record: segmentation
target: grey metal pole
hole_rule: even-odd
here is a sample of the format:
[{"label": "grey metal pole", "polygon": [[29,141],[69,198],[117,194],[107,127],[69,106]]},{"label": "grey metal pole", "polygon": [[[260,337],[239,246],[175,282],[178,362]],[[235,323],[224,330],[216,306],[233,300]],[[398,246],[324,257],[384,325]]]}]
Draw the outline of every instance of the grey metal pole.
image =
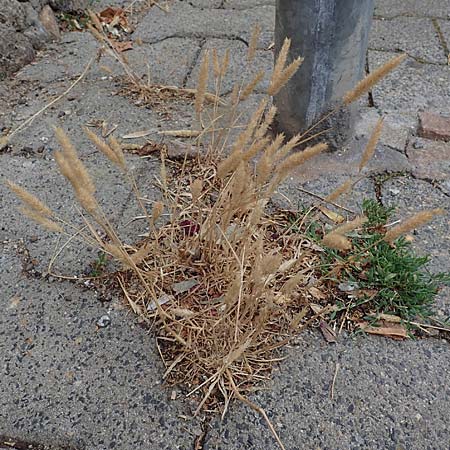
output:
[{"label": "grey metal pole", "polygon": [[[302,65],[296,74],[274,99],[278,109],[277,124],[278,131],[283,131],[289,136],[308,129],[339,103],[345,93],[354,87],[364,74],[365,62],[368,43],[368,37],[374,9],[374,0],[277,0],[277,9],[275,33],[275,52],[279,51],[285,38],[289,37],[292,41],[290,53],[291,58],[301,56],[305,58]],[[331,118],[326,120],[314,131],[330,129],[323,137],[335,148],[341,145],[350,137],[353,126],[353,108],[342,109]]]}]

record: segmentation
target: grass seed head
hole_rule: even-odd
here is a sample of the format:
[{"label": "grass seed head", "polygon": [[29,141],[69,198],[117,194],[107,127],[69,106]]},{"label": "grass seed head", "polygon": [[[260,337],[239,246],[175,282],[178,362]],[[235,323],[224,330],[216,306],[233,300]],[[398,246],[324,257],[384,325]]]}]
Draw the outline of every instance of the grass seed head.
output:
[{"label": "grass seed head", "polygon": [[344,251],[350,250],[352,248],[352,244],[350,240],[344,236],[336,232],[332,232],[327,234],[323,237],[322,244],[327,247],[333,249]]},{"label": "grass seed head", "polygon": [[35,196],[20,186],[10,180],[6,180],[5,184],[7,185],[9,189],[15,193],[19,199],[25,203],[28,207],[30,209],[43,216],[52,216],[53,214],[49,207],[40,200]]},{"label": "grass seed head", "polygon": [[433,220],[435,216],[444,214],[444,210],[440,208],[437,208],[432,210],[420,212],[396,226],[386,232],[384,240],[388,242],[392,242],[402,235],[410,231],[418,228]]},{"label": "grass seed head", "polygon": [[259,39],[261,32],[261,26],[257,24],[253,28],[248,47],[247,59],[249,63],[253,61],[255,57]]},{"label": "grass seed head", "polygon": [[330,202],[335,202],[339,197],[348,192],[352,189],[353,185],[353,180],[349,178],[349,179],[345,180],[342,184],[338,186],[335,190],[325,197],[325,201]]},{"label": "grass seed head", "polygon": [[380,118],[377,123],[373,132],[367,144],[359,165],[359,172],[363,171],[362,170],[372,158],[381,135],[383,127],[384,119]]},{"label": "grass seed head", "polygon": [[200,67],[197,86],[197,90],[195,98],[195,111],[198,117],[199,117],[203,109],[208,82],[209,72],[209,53],[210,52],[206,51]]},{"label": "grass seed head", "polygon": [[60,225],[44,216],[37,211],[38,210],[22,207],[18,209],[20,212],[34,221],[46,229],[52,232],[56,232],[63,233],[64,231]]},{"label": "grass seed head", "polygon": [[406,58],[407,54],[403,54],[393,58],[380,67],[375,70],[368,75],[357,84],[354,89],[353,89],[346,94],[343,99],[344,105],[348,105],[352,103],[366,93],[376,84],[389,73],[394,69]]}]

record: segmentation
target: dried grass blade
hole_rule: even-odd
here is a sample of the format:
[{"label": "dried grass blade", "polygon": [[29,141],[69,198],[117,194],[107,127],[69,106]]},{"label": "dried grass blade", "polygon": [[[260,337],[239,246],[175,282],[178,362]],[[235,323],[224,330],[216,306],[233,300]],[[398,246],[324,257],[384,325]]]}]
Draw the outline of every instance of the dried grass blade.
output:
[{"label": "dried grass blade", "polygon": [[200,66],[199,74],[198,79],[197,90],[195,98],[195,112],[199,118],[203,109],[209,74],[209,52],[205,51],[204,57]]}]

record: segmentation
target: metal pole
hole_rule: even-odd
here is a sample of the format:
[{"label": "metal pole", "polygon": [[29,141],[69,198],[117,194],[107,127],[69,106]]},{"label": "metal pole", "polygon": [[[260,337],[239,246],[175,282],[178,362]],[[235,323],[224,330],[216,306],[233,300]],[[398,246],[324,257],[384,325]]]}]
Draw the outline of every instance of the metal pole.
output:
[{"label": "metal pole", "polygon": [[[374,0],[277,0],[275,36],[275,48],[277,55],[285,38],[289,37],[292,41],[290,53],[291,58],[302,55],[305,59],[298,72],[274,99],[278,110],[277,123],[278,131],[283,131],[289,136],[307,130],[331,110],[337,106],[345,93],[354,87],[364,74],[365,62],[368,43],[368,37],[374,9]],[[340,146],[350,137],[353,127],[353,108],[340,109],[337,114],[326,120],[311,133],[327,130],[322,137],[328,141],[332,148]]]}]

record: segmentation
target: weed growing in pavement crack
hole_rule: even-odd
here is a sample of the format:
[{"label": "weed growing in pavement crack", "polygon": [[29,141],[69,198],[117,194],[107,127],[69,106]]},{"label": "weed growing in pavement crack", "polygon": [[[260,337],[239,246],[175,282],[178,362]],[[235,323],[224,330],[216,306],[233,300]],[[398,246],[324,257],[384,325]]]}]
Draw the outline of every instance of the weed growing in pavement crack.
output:
[{"label": "weed growing in pavement crack", "polygon": [[[197,148],[196,159],[167,163],[167,155],[162,151],[160,177],[161,199],[148,208],[128,167],[121,142],[111,136],[105,140],[85,128],[88,139],[121,173],[130,184],[148,226],[148,232],[144,240],[133,244],[123,242],[95,197],[97,188],[69,138],[62,129],[56,128],[56,135],[62,150],[54,154],[60,170],[72,186],[75,196],[83,211],[84,226],[80,228],[61,218],[33,195],[10,181],[9,186],[25,205],[24,213],[48,229],[84,241],[112,257],[122,266],[118,279],[129,307],[145,321],[154,325],[160,352],[166,366],[165,381],[185,385],[188,397],[198,398],[196,412],[218,410],[225,414],[232,399],[241,400],[263,416],[281,448],[283,444],[264,410],[249,400],[247,395],[269,377],[273,365],[280,360],[277,350],[288,344],[293,337],[316,320],[336,310],[335,285],[343,276],[376,291],[387,310],[409,316],[413,311],[412,290],[400,283],[413,283],[413,288],[422,289],[419,313],[424,311],[438,279],[421,278],[418,271],[426,261],[413,258],[402,250],[405,240],[382,241],[387,235],[378,231],[390,214],[366,203],[365,215],[327,231],[325,219],[341,217],[323,206],[334,207],[337,198],[352,188],[352,180],[348,180],[327,197],[290,223],[292,212],[270,210],[268,206],[273,195],[294,169],[325,150],[325,143],[307,147],[308,135],[297,135],[286,141],[284,135],[272,136],[270,128],[277,112],[270,100],[287,82],[303,61],[299,57],[286,65],[290,42],[287,38],[279,54],[267,92],[246,124],[241,122],[241,106],[262,79],[259,73],[235,85],[230,96],[221,98],[222,83],[229,68],[229,54],[207,53],[201,65],[197,89],[189,90],[170,87],[171,93],[195,95],[195,115],[198,129],[166,131],[165,135],[195,138],[190,145]],[[94,20],[91,29],[107,52],[120,63],[136,90],[147,95],[150,87],[136,76],[99,27],[95,30]],[[398,56],[365,78],[341,102],[348,104],[367,92],[380,78],[398,65],[404,56]],[[381,121],[361,158],[360,172],[372,154],[381,130]],[[405,224],[413,228],[431,219],[439,211],[430,211]],[[247,58],[251,69],[258,33],[256,28]],[[316,213],[318,226],[303,231],[311,213]],[[214,79],[215,93],[206,92],[211,72]],[[151,95],[161,95],[161,88],[151,87]],[[406,230],[393,227],[391,236]],[[392,275],[400,270],[404,270],[397,280]],[[318,299],[322,304],[317,308],[312,304]],[[96,269],[103,269],[103,259]]]},{"label": "weed growing in pavement crack", "polygon": [[[346,235],[351,244],[351,249],[344,254],[338,250],[325,247],[322,259],[321,276],[329,279],[336,288],[337,293],[342,286],[341,291],[347,291],[352,294],[346,300],[338,302],[339,308],[333,313],[332,318],[336,317],[338,312],[356,310],[358,315],[375,314],[388,314],[398,316],[407,323],[418,318],[426,319],[431,316],[435,296],[443,284],[450,284],[450,273],[432,274],[425,268],[430,259],[428,256],[416,256],[408,239],[401,236],[392,241],[389,236],[388,222],[396,208],[386,207],[373,200],[365,200],[362,205],[364,215],[367,219],[359,228]],[[310,229],[309,235],[318,242],[322,239],[317,233],[317,224]]]}]

